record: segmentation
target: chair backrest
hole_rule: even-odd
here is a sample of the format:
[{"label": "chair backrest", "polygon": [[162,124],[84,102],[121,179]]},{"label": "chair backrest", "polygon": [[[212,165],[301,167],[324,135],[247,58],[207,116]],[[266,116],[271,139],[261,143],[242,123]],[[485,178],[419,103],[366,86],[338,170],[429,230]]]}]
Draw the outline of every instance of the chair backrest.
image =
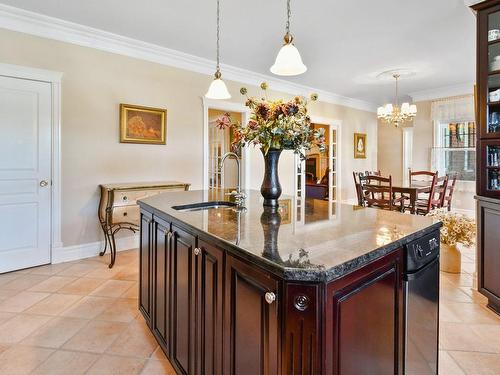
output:
[{"label": "chair backrest", "polygon": [[365,171],[365,175],[368,176],[370,175],[375,176],[382,176],[380,170],[376,171]]},{"label": "chair backrest", "polygon": [[392,175],[387,178],[379,176],[369,175],[365,176],[359,176],[362,193],[362,198],[368,207],[375,206],[392,210],[393,206]]},{"label": "chair backrest", "polygon": [[454,173],[452,175],[448,175],[448,182],[446,192],[444,199],[444,203],[443,206],[446,207],[451,208],[451,202],[457,179],[457,175],[458,174]]},{"label": "chair backrest", "polygon": [[360,182],[360,176],[364,175],[363,174],[362,172],[353,172],[353,175],[358,203],[359,206],[363,206],[364,202],[363,200],[361,187]]},{"label": "chair backrest", "polygon": [[420,213],[428,214],[431,211],[435,194],[437,179],[438,181],[438,177],[437,173],[435,173],[432,178],[431,187],[427,197],[427,201],[425,206],[419,209]]},{"label": "chair backrest", "polygon": [[433,177],[438,175],[438,172],[424,171],[412,171],[410,168],[409,173],[409,182],[412,183],[412,181],[432,181]]},{"label": "chair backrest", "polygon": [[442,208],[444,204],[446,192],[447,190],[448,180],[448,176],[443,176],[435,179],[435,184],[433,193],[430,195],[431,205],[432,208]]}]

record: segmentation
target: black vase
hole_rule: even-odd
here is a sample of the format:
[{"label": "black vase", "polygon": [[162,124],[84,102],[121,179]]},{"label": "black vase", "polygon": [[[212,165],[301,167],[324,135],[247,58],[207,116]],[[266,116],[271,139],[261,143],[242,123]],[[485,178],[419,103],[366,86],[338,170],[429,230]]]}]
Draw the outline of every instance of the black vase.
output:
[{"label": "black vase", "polygon": [[268,259],[280,264],[283,262],[279,254],[278,247],[278,235],[281,223],[281,215],[279,212],[277,207],[264,207],[261,216],[260,220],[264,235],[264,247],[262,255]]},{"label": "black vase", "polygon": [[283,150],[271,149],[266,154],[262,151],[264,158],[265,163],[265,167],[264,178],[261,187],[261,193],[264,198],[263,206],[278,207],[278,198],[281,196],[282,190],[279,180],[278,173],[278,164],[280,155]]}]

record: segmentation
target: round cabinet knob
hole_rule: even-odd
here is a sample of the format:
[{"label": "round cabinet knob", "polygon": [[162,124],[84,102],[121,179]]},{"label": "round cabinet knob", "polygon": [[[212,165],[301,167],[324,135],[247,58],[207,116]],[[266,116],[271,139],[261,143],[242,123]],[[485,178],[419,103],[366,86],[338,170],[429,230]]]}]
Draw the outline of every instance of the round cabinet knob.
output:
[{"label": "round cabinet knob", "polygon": [[123,200],[126,201],[128,200],[128,197],[127,196],[123,196]]},{"label": "round cabinet knob", "polygon": [[172,232],[170,231],[169,230],[166,234],[168,239],[170,239],[172,236]]},{"label": "round cabinet knob", "polygon": [[194,254],[197,256],[201,254],[201,249],[199,248],[195,248],[194,250]]},{"label": "round cabinet knob", "polygon": [[47,187],[48,185],[48,181],[46,180],[42,180],[42,182],[41,180],[39,184],[40,186],[41,187]]},{"label": "round cabinet knob", "polygon": [[272,292],[267,292],[265,295],[265,299],[268,304],[272,304],[276,299],[276,295]]}]

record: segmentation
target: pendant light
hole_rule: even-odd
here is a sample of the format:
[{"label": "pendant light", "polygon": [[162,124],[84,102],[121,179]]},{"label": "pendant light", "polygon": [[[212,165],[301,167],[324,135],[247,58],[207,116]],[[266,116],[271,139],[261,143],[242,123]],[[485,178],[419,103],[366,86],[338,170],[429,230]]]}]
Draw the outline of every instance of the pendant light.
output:
[{"label": "pendant light", "polygon": [[287,0],[287,13],[286,32],[284,38],[284,43],[277,55],[274,65],[269,70],[274,74],[282,76],[295,76],[306,72],[307,68],[303,63],[299,52],[293,43],[293,38],[290,32],[290,19],[291,15],[290,2],[292,0]]},{"label": "pendant light", "polygon": [[211,99],[227,99],[232,98],[224,82],[221,78],[220,65],[220,9],[219,0],[217,0],[217,60],[216,71],[214,77],[215,77],[210,85],[205,97]]}]

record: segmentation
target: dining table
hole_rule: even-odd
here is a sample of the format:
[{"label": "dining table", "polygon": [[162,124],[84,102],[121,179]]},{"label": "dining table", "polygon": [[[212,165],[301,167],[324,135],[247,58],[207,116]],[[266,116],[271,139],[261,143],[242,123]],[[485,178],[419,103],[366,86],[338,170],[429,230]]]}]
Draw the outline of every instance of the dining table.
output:
[{"label": "dining table", "polygon": [[431,181],[413,181],[409,183],[398,185],[397,184],[392,186],[393,193],[398,193],[406,196],[409,198],[410,202],[409,206],[411,214],[416,214],[416,202],[418,198],[419,194],[428,193],[432,190],[432,185]]}]

